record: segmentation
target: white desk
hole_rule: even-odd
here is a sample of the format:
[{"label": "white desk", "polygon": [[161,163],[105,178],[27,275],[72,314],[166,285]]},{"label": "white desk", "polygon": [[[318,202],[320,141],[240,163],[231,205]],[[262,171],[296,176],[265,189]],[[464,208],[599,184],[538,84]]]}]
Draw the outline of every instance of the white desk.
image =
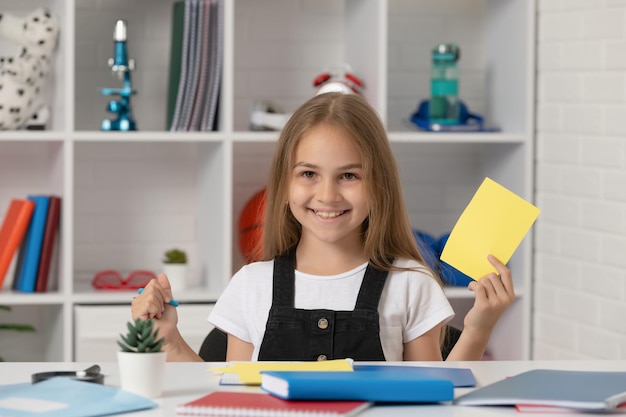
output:
[{"label": "white desk", "polygon": [[[175,416],[175,405],[193,400],[214,390],[260,391],[259,387],[231,386],[219,386],[219,376],[208,370],[212,367],[224,366],[220,363],[168,363],[166,367],[164,392],[162,398],[156,400],[160,407],[124,416],[133,415],[140,417]],[[421,362],[414,365],[471,368],[480,386],[484,385],[527,370],[541,368],[573,370],[626,371],[626,361],[505,361],[485,362]],[[569,414],[526,414],[516,413],[512,407],[479,407],[440,405],[399,405],[381,406],[377,405],[368,409],[358,416],[367,417],[398,417],[418,415],[440,417],[446,416],[463,417],[484,417],[508,415],[542,417],[565,416]],[[0,362],[0,385],[31,381],[31,373],[49,371],[73,371],[85,369],[94,363],[57,363],[53,362],[33,363],[22,363]],[[119,387],[119,380],[117,362],[99,363],[105,378],[104,384]],[[472,389],[455,389],[455,396],[462,395]]]}]

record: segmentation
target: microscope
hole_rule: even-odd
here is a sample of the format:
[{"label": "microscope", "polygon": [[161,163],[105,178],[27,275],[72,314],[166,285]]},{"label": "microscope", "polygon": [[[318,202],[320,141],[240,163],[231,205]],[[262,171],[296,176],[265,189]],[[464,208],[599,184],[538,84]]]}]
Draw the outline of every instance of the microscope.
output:
[{"label": "microscope", "polygon": [[107,110],[117,115],[116,120],[108,119],[103,119],[101,126],[101,130],[106,131],[132,131],[136,130],[136,124],[132,117],[130,105],[130,97],[137,92],[133,91],[131,85],[131,72],[135,67],[135,63],[133,59],[128,59],[127,48],[127,25],[125,20],[117,20],[114,31],[114,57],[109,59],[108,64],[113,72],[123,83],[122,88],[103,88],[101,91],[103,95],[115,95],[119,96],[119,100],[112,100],[108,103]]}]

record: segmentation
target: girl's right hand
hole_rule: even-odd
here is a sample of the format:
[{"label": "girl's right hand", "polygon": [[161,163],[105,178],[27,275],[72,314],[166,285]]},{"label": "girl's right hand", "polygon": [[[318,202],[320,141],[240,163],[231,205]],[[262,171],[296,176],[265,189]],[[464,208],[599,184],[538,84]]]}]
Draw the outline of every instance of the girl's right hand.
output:
[{"label": "girl's right hand", "polygon": [[146,285],[141,294],[139,294],[133,299],[131,307],[132,315],[133,320],[140,318],[144,320],[155,319],[155,325],[159,330],[159,337],[165,337],[165,343],[171,342],[176,337],[177,331],[177,324],[178,318],[176,308],[167,303],[173,298],[172,296],[170,283],[165,274],[160,274],[157,278],[152,280]]}]

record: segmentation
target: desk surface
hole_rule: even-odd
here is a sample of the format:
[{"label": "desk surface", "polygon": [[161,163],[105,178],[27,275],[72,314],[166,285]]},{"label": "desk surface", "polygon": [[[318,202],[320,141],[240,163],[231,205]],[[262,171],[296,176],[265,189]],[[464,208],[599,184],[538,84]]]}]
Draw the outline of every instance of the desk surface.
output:
[{"label": "desk surface", "polygon": [[[164,395],[156,401],[160,407],[134,414],[141,417],[174,416],[176,405],[189,401],[216,390],[260,391],[259,387],[233,386],[219,386],[219,376],[208,369],[225,365],[221,363],[166,363]],[[411,363],[417,366],[441,366],[465,368],[471,368],[480,386],[529,370],[541,368],[547,369],[614,371],[626,371],[626,361],[484,361],[480,362],[419,362]],[[358,415],[364,417],[415,416],[417,411],[422,415],[438,417],[444,416],[465,417],[484,417],[508,415],[542,417],[567,416],[567,414],[526,414],[516,413],[512,407],[479,407],[439,405],[402,405],[382,406],[376,405]],[[47,371],[75,371],[85,369],[94,363],[58,363],[54,362],[32,363],[22,363],[0,362],[0,385],[31,381],[31,373]],[[105,377],[105,385],[119,387],[119,374],[116,362],[99,364]],[[455,389],[455,395],[460,396],[472,389]]]}]

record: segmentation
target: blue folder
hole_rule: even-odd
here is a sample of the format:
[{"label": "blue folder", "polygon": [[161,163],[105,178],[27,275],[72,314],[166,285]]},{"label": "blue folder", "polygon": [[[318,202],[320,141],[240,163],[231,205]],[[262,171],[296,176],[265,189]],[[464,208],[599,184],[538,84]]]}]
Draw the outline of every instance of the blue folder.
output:
[{"label": "blue folder", "polygon": [[467,368],[432,367],[428,366],[394,365],[380,365],[354,364],[354,370],[361,370],[365,371],[370,370],[388,370],[401,371],[413,373],[417,373],[422,375],[451,380],[454,386],[455,387],[476,387],[476,380],[471,369]]},{"label": "blue folder", "polygon": [[154,400],[116,388],[91,382],[80,381],[65,377],[57,377],[33,384],[17,384],[6,386],[0,386],[0,415],[16,417],[87,417],[102,416],[154,408],[158,405]]}]

